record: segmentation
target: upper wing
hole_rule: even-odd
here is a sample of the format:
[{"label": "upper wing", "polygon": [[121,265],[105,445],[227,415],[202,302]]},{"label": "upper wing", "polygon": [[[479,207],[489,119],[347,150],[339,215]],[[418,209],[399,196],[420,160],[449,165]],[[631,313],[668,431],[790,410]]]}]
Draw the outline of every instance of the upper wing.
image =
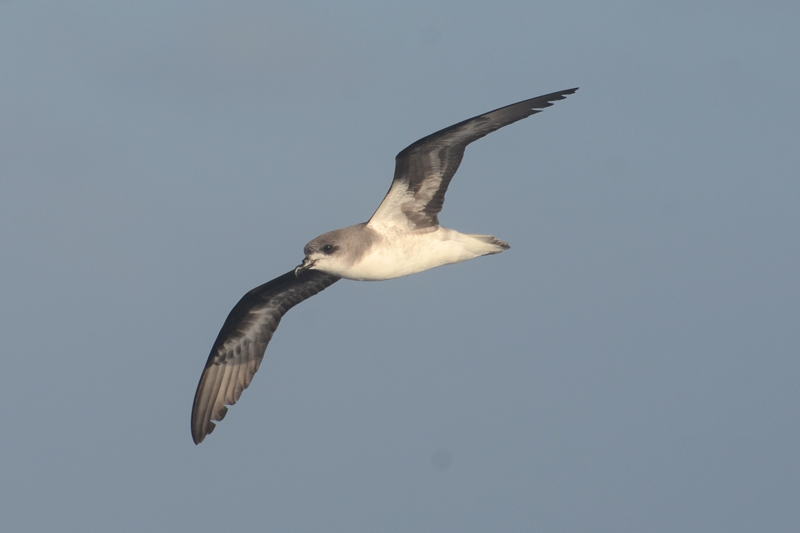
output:
[{"label": "upper wing", "polygon": [[318,271],[308,270],[298,277],[292,271],[250,291],[235,305],[224,323],[212,348],[199,382],[193,404],[191,426],[194,443],[199,444],[215,427],[214,421],[222,421],[227,411],[226,405],[233,405],[250,383],[262,360],[267,346],[283,315],[294,306],[328,287],[341,278]]},{"label": "upper wing", "polygon": [[532,115],[575,92],[577,87],[522,101],[469,119],[436,132],[415,142],[396,155],[396,169],[391,187],[381,204],[368,223],[372,225],[397,225],[412,228],[424,228],[438,225],[438,214],[442,208],[447,187],[458,168],[467,145],[496,130]]}]

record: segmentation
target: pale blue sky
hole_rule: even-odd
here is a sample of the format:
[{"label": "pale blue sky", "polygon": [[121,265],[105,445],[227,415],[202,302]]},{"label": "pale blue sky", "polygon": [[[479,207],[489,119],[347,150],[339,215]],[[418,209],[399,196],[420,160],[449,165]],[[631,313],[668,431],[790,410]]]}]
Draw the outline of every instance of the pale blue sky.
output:
[{"label": "pale blue sky", "polygon": [[[299,531],[796,532],[800,527],[800,103],[800,5],[792,2],[494,2],[412,1],[389,5],[373,2],[36,2],[0,1],[0,246],[2,258],[0,399],[6,414],[0,437],[0,531]],[[249,390],[202,446],[193,446],[188,426],[192,397],[210,347],[231,306],[248,290],[292,268],[302,259],[302,245],[320,233],[368,219],[390,184],[395,154],[414,140],[453,123],[515,101],[575,86],[581,91],[541,113],[470,145],[441,215],[442,224],[466,232],[494,234],[512,244],[509,252],[384,283],[342,282],[291,311],[283,321]]]}]

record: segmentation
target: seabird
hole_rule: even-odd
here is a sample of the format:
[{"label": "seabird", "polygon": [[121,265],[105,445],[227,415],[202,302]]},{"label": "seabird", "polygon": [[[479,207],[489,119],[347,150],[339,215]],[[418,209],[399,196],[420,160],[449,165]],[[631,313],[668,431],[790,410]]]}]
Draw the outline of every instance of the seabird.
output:
[{"label": "seabird", "polygon": [[227,411],[226,405],[234,405],[258,369],[266,349],[282,317],[289,309],[323,290],[342,278],[363,281],[379,281],[405,276],[441,266],[501,252],[509,248],[507,243],[491,235],[464,234],[439,226],[438,215],[442,208],[447,187],[459,167],[467,145],[488,134],[540,111],[578,90],[573,88],[526,100],[485,113],[443,129],[411,144],[396,156],[396,167],[391,187],[377,210],[367,222],[325,233],[309,242],[304,248],[305,258],[295,269],[248,292],[231,310],[214,343],[197,387],[192,410],[191,429],[194,442],[198,444],[215,429],[214,421],[222,421]]}]

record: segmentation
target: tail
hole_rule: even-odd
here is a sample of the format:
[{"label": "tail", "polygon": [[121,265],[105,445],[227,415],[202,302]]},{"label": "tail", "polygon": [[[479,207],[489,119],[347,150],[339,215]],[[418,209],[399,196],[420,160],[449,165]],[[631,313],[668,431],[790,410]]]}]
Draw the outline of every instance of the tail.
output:
[{"label": "tail", "polygon": [[482,255],[489,255],[499,253],[510,248],[509,244],[492,235],[487,235],[469,234],[464,236],[471,238],[469,239],[477,246],[475,251]]}]

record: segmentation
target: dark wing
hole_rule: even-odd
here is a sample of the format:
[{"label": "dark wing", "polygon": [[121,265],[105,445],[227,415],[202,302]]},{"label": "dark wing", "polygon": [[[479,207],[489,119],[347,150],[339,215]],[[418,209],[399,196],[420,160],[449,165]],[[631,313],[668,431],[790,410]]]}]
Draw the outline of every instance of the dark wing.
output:
[{"label": "dark wing", "polygon": [[466,146],[488,134],[540,111],[578,90],[573,88],[526,100],[485,113],[441,130],[415,142],[396,155],[396,168],[391,188],[370,221],[369,225],[398,225],[413,228],[424,228],[438,225],[438,214],[442,208],[447,187],[460,165]]},{"label": "dark wing", "polygon": [[212,348],[199,382],[193,404],[191,426],[194,443],[199,444],[215,427],[214,421],[222,421],[227,411],[226,405],[234,405],[244,389],[249,385],[263,358],[267,346],[285,313],[295,305],[320,292],[341,278],[318,271],[308,270],[297,277],[293,270],[248,292],[232,309],[222,327]]}]

